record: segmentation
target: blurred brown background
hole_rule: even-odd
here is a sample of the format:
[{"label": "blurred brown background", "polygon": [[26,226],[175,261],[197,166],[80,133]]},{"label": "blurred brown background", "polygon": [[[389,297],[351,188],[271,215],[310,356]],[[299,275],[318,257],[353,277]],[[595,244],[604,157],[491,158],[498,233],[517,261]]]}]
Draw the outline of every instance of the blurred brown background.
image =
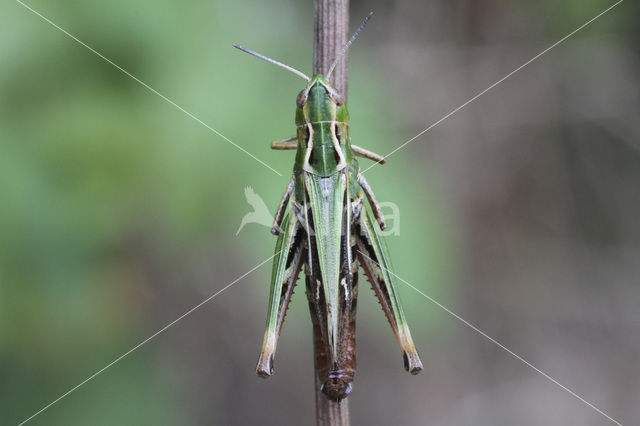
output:
[{"label": "blurred brown background", "polygon": [[[29,5],[284,174],[277,176],[15,2],[0,4],[0,407],[0,424],[17,424],[272,254],[275,241],[266,228],[250,223],[235,237],[242,216],[250,210],[243,189],[251,185],[273,211],[285,186],[294,154],[269,151],[268,142],[292,134],[295,96],[302,86],[300,79],[230,48],[235,41],[309,73],[312,62],[312,2],[154,1],[29,1]],[[640,220],[640,43],[638,3],[628,0],[392,156],[388,164],[366,173],[379,198],[401,207],[401,230],[388,240],[398,274],[626,426],[640,419]],[[279,344],[275,376],[265,382],[253,374],[266,315],[270,268],[268,263],[32,420],[32,424],[95,425],[313,424],[311,328],[302,286],[297,289]],[[350,51],[349,99],[354,143],[386,154],[614,3],[603,1],[352,1],[352,28],[372,8],[377,14]],[[361,280],[358,327],[358,370],[351,399],[353,425],[601,425],[613,423],[406,286],[400,289],[412,331],[426,368],[415,378],[404,372],[396,342],[365,280]]]}]

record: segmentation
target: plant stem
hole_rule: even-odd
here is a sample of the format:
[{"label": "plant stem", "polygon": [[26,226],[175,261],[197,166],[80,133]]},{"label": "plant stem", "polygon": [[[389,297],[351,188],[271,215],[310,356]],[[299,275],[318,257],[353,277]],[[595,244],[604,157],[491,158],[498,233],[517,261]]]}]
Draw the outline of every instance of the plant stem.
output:
[{"label": "plant stem", "polygon": [[[313,73],[326,75],[329,68],[348,39],[349,23],[349,0],[314,0],[314,22]],[[339,62],[329,81],[345,99],[347,99],[347,74],[348,52]]]},{"label": "plant stem", "polygon": [[[314,35],[313,58],[313,73],[326,75],[329,68],[348,39],[349,17],[349,0],[314,0]],[[323,369],[327,369],[327,359],[319,325],[311,302],[310,309],[313,324],[316,412],[316,425],[321,426],[346,426],[350,425],[348,402],[348,397],[339,402],[330,401],[320,389],[322,382],[321,377]],[[330,79],[330,84],[347,100],[347,54],[345,54],[336,67]],[[355,321],[353,321],[350,336],[355,346]]]}]

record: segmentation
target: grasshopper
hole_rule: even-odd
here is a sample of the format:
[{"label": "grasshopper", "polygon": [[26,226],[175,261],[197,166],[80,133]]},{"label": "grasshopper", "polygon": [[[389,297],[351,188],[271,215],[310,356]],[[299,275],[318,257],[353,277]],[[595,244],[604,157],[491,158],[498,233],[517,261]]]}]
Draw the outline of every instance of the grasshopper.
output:
[{"label": "grasshopper", "polygon": [[382,231],[386,227],[383,215],[372,189],[360,170],[356,157],[367,158],[380,163],[386,162],[382,156],[352,144],[349,135],[349,114],[343,98],[328,81],[337,63],[365,24],[366,19],[335,60],[326,76],[319,74],[309,77],[295,69],[236,44],[236,48],[294,73],[307,81],[306,87],[297,96],[295,118],[298,133],[293,137],[272,142],[271,149],[296,151],[293,173],[276,211],[272,231],[277,236],[265,333],[256,371],[259,376],[267,377],[273,374],[276,347],[287,309],[300,272],[304,266],[307,294],[314,326],[320,329],[322,342],[315,342],[321,347],[322,390],[328,398],[339,402],[350,393],[355,372],[355,314],[357,298],[357,273],[360,266],[370,282],[403,352],[405,369],[415,375],[423,369],[401,306],[388,250]]}]

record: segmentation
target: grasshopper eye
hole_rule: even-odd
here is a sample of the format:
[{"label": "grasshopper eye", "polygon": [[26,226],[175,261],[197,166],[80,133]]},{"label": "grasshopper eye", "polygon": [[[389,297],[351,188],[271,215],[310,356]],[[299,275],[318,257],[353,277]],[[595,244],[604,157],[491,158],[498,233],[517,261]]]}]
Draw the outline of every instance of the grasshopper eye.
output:
[{"label": "grasshopper eye", "polygon": [[309,91],[306,87],[305,89],[301,91],[297,97],[296,102],[297,107],[302,109],[304,105],[307,100]]},{"label": "grasshopper eye", "polygon": [[344,100],[342,97],[334,88],[327,86],[327,90],[329,95],[333,102],[334,102],[339,106],[343,104],[344,104]]}]

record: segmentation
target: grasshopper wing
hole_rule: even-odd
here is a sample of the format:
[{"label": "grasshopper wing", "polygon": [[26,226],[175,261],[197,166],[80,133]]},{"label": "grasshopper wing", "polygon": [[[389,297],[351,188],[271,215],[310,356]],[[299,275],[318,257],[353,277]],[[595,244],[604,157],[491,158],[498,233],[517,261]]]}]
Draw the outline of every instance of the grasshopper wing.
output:
[{"label": "grasshopper wing", "polygon": [[305,172],[305,182],[313,220],[315,239],[315,250],[318,260],[324,300],[326,307],[326,320],[321,329],[326,330],[324,338],[328,348],[331,365],[338,363],[344,351],[345,335],[348,322],[347,316],[341,314],[340,306],[341,282],[340,274],[341,268],[341,245],[343,230],[343,217],[346,186],[346,175],[338,173],[328,177],[321,177]]},{"label": "grasshopper wing", "polygon": [[262,377],[269,377],[273,372],[273,361],[278,339],[284,320],[285,315],[303,262],[301,236],[301,228],[295,214],[292,212],[284,218],[282,226],[283,232],[278,236],[275,251],[267,319],[263,344],[256,370],[257,374]]},{"label": "grasshopper wing", "polygon": [[405,369],[413,374],[418,374],[422,369],[422,364],[415,348],[400,302],[395,282],[387,246],[378,224],[373,218],[367,207],[363,206],[358,221],[359,230],[357,241],[357,248],[358,258],[378,298],[403,352],[404,357]]}]

